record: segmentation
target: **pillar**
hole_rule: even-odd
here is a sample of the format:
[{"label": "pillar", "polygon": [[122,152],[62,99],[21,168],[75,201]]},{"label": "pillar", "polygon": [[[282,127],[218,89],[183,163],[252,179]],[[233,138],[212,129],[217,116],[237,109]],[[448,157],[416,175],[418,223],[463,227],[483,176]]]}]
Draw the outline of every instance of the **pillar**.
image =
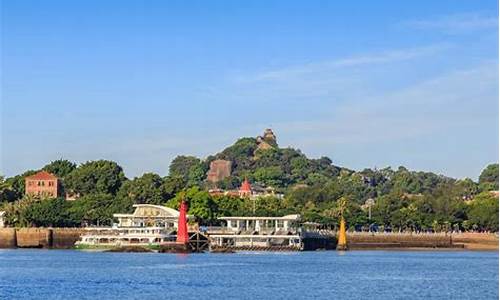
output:
[{"label": "pillar", "polygon": [[346,230],[345,221],[343,217],[341,217],[340,224],[340,229],[338,235],[338,239],[337,250],[346,250],[348,249],[347,245]]}]

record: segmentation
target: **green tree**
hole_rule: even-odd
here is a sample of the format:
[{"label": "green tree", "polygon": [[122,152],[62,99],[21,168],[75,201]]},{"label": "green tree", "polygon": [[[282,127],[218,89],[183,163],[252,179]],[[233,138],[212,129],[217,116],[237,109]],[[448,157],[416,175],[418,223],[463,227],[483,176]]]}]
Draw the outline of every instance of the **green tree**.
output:
[{"label": "green tree", "polygon": [[73,220],[77,220],[83,224],[88,225],[97,225],[108,226],[113,224],[113,213],[123,213],[130,212],[132,208],[131,203],[116,201],[112,195],[103,193],[98,194],[88,194],[81,197],[77,200],[71,202],[72,205],[69,209],[69,214]]},{"label": "green tree", "polygon": [[217,205],[207,191],[200,190],[198,187],[192,187],[188,189],[180,192],[173,198],[166,203],[167,206],[175,209],[179,209],[180,204],[183,199],[188,203],[188,214],[195,216],[201,224],[210,224],[215,222],[216,220],[218,210]]},{"label": "green tree", "polygon": [[138,204],[161,204],[165,202],[170,195],[165,190],[163,179],[159,175],[151,173],[144,173],[141,177],[137,177],[132,180],[126,181],[121,187],[117,194],[117,198],[129,198],[131,203]]},{"label": "green tree", "polygon": [[[240,176],[240,173],[253,168],[254,161],[253,158],[254,153],[257,148],[257,144],[255,138],[240,138],[236,143],[231,146],[226,148],[220,153],[213,157],[213,159],[221,159],[228,160],[232,162],[232,174],[235,176]],[[210,162],[212,160],[206,159]]]},{"label": "green tree", "polygon": [[278,166],[274,166],[270,167],[263,167],[259,168],[254,172],[254,176],[257,181],[269,186],[276,187],[280,187],[283,183],[283,174],[284,176],[282,169]]},{"label": "green tree", "polygon": [[53,174],[59,178],[63,179],[70,173],[74,170],[76,169],[76,164],[67,160],[61,159],[50,162],[41,169],[43,170]]},{"label": "green tree", "polygon": [[12,188],[10,183],[6,181],[5,180],[3,176],[0,176],[0,203],[5,202],[10,202],[15,201],[17,196],[15,192]]},{"label": "green tree", "polygon": [[90,194],[103,193],[115,195],[123,183],[126,179],[122,169],[119,165],[114,162],[105,160],[100,160],[96,161],[90,161],[83,164],[66,176],[65,183],[66,189],[84,195]]},{"label": "green tree", "polygon": [[173,198],[176,194],[182,190],[187,187],[186,183],[182,177],[178,176],[171,176],[169,175],[163,179],[164,183],[162,188],[167,195],[168,200],[169,199]]},{"label": "green tree", "polygon": [[205,177],[207,171],[206,166],[201,160],[193,156],[185,156],[181,155],[176,157],[171,163],[169,169],[169,176],[177,177],[181,177],[188,186],[192,186],[201,184]]},{"label": "green tree", "polygon": [[228,216],[244,216],[249,215],[248,211],[245,208],[245,200],[239,197],[223,195],[215,196],[214,195],[213,199],[217,207],[217,217]]},{"label": "green tree", "polygon": [[496,164],[491,164],[486,167],[481,173],[479,177],[479,183],[481,191],[486,191],[499,190],[499,165],[498,163]]},{"label": "green tree", "polygon": [[471,223],[475,225],[480,229],[484,230],[497,231],[499,230],[499,201],[497,197],[488,192],[483,192],[475,197],[469,206],[468,213],[469,219]]},{"label": "green tree", "polygon": [[6,213],[5,217],[6,219],[6,223],[11,226],[26,227],[31,225],[29,220],[26,217],[26,211],[31,205],[37,201],[37,200],[30,196],[25,196],[24,198],[16,201],[4,204],[2,208]]},{"label": "green tree", "polygon": [[33,170],[28,170],[28,171],[16,176],[5,179],[6,183],[10,186],[11,193],[9,193],[9,196],[7,200],[9,202],[15,201],[21,199],[22,199],[25,194],[25,177],[30,176],[38,172],[39,171]]},{"label": "green tree", "polygon": [[80,225],[78,221],[71,218],[69,214],[69,208],[71,204],[62,198],[55,198],[53,199],[46,199],[34,202],[26,209],[25,213],[25,217],[28,222],[33,226],[38,227],[68,227]]}]

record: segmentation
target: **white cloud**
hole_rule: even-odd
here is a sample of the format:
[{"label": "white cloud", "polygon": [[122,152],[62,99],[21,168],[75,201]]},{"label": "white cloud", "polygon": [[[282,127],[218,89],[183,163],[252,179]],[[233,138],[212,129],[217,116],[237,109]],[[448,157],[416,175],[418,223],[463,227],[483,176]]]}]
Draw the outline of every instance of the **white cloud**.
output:
[{"label": "white cloud", "polygon": [[359,67],[377,64],[385,64],[411,60],[420,57],[433,55],[450,48],[452,46],[447,43],[441,43],[420,47],[382,51],[381,52],[354,56],[333,60],[281,68],[281,69],[267,71],[247,77],[241,77],[236,80],[242,83],[265,81],[273,81],[288,80],[295,77],[307,75],[311,73],[326,72],[331,72],[337,69],[353,67]]},{"label": "white cloud", "polygon": [[[482,117],[496,116],[496,110],[485,110],[484,108],[490,106],[498,90],[498,61],[488,61],[469,69],[454,71],[403,88],[399,90],[381,93],[366,99],[357,99],[357,101],[347,101],[332,109],[332,119],[324,120],[289,122],[277,125],[285,130],[290,132],[305,131],[319,135],[318,143],[330,143],[323,138],[327,133],[335,137],[335,143],[363,142],[377,140],[393,140],[397,138],[407,138],[423,134],[430,134],[436,131],[444,131],[454,128],[469,126],[482,121]],[[385,132],[379,135],[373,135],[372,132]]]},{"label": "white cloud", "polygon": [[468,13],[470,14],[462,14],[443,16],[431,19],[414,20],[404,23],[412,28],[421,29],[437,30],[452,34],[455,34],[480,30],[493,29],[498,29],[498,18],[489,16],[485,16],[478,14]]}]

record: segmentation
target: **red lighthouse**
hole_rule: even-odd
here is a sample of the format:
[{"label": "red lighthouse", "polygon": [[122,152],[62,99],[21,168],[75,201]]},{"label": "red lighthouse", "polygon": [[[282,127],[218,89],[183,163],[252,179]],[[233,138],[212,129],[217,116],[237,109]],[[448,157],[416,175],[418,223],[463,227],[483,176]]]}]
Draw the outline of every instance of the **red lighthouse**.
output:
[{"label": "red lighthouse", "polygon": [[186,215],[187,209],[187,205],[186,203],[183,199],[180,206],[178,222],[177,237],[176,242],[178,243],[187,244],[189,241],[189,237],[187,227],[187,219]]}]

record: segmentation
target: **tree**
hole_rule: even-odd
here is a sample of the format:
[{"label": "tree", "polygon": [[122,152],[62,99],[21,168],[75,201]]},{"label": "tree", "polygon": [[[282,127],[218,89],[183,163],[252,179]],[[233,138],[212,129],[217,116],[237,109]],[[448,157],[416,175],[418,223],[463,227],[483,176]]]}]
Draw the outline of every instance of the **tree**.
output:
[{"label": "tree", "polygon": [[7,200],[9,202],[15,201],[21,199],[25,194],[25,177],[30,176],[38,172],[39,171],[33,170],[29,170],[19,175],[9,178],[6,179],[6,183],[10,186],[11,193],[9,193],[9,196]]},{"label": "tree", "polygon": [[76,164],[67,160],[61,159],[50,162],[41,169],[43,170],[53,174],[58,177],[58,178],[63,179],[70,173],[74,170],[76,169]]},{"label": "tree", "polygon": [[474,195],[478,193],[479,189],[478,184],[473,181],[469,178],[466,178],[462,180],[458,180],[456,183],[456,187],[458,190],[463,199],[468,199],[472,197]]},{"label": "tree", "polygon": [[499,227],[499,201],[497,197],[488,192],[483,192],[475,197],[469,206],[468,210],[468,214],[470,222],[478,227],[478,228],[483,230],[498,231]]},{"label": "tree", "polygon": [[228,216],[244,216],[248,214],[247,210],[245,208],[245,200],[239,197],[222,195],[212,197],[217,207],[217,217]]},{"label": "tree", "polygon": [[65,185],[67,190],[85,195],[89,194],[102,193],[115,195],[118,191],[122,184],[126,179],[122,169],[119,165],[114,162],[105,160],[99,160],[97,161],[90,161],[81,165],[69,174],[67,176],[65,180]]},{"label": "tree", "polygon": [[206,172],[205,166],[201,160],[193,156],[185,156],[181,155],[176,157],[171,163],[169,169],[169,176],[179,177],[183,178],[186,183],[191,186],[198,184],[202,182],[205,176]]},{"label": "tree", "polygon": [[6,213],[5,215],[6,223],[12,226],[26,227],[31,225],[31,221],[26,218],[26,212],[32,204],[34,204],[37,200],[30,196],[25,196],[24,198],[10,203],[5,204],[2,208]]},{"label": "tree", "polygon": [[200,222],[200,223],[207,224],[213,223],[216,219],[218,209],[216,204],[208,192],[200,190],[198,187],[192,187],[188,189],[180,192],[173,198],[169,200],[166,204],[167,206],[175,209],[179,209],[180,204],[182,200],[187,201],[189,209],[188,210],[188,214],[194,215]]},{"label": "tree", "polygon": [[130,202],[136,204],[161,204],[165,202],[168,198],[169,194],[165,190],[163,179],[159,175],[151,173],[144,173],[141,177],[137,177],[132,180],[126,181],[121,187],[117,195],[117,198],[129,198]]},{"label": "tree", "polygon": [[68,208],[70,207],[70,203],[66,201],[62,198],[56,198],[54,199],[46,199],[34,202],[26,209],[25,213],[25,217],[28,222],[32,225],[38,227],[66,227],[79,225],[80,221],[70,218]]},{"label": "tree", "polygon": [[498,190],[499,188],[499,164],[490,164],[482,171],[479,177],[479,183],[481,191],[487,191]]},{"label": "tree", "polygon": [[174,176],[168,175],[170,176],[165,177],[163,181],[164,181],[163,188],[162,188],[167,195],[167,199],[169,199],[173,198],[176,194],[185,188],[186,188],[186,183],[182,177],[178,176]]},{"label": "tree", "polygon": [[240,186],[241,182],[240,178],[239,178],[235,176],[229,176],[218,182],[217,182],[216,186],[221,189],[225,190],[229,190],[238,188]]},{"label": "tree", "polygon": [[258,168],[254,173],[255,180],[269,186],[276,187],[278,187],[282,185],[283,181],[283,174],[284,176],[282,169],[278,166],[273,166],[269,167],[266,167]]},{"label": "tree", "polygon": [[71,202],[72,206],[69,210],[72,219],[87,225],[112,225],[113,221],[113,213],[123,213],[130,212],[132,206],[128,203],[124,203],[119,201],[115,201],[113,195],[101,193],[102,194],[90,194],[82,196],[77,200]]},{"label": "tree", "polygon": [[253,155],[257,148],[257,144],[255,138],[240,138],[236,143],[231,146],[226,148],[220,153],[215,156],[215,159],[223,159],[231,161],[233,170],[233,175],[238,176],[240,175],[240,172],[253,168],[254,161],[253,160]]},{"label": "tree", "polygon": [[10,183],[6,181],[5,180],[3,176],[0,176],[0,203],[5,202],[11,202],[16,200],[16,194],[13,190]]}]

